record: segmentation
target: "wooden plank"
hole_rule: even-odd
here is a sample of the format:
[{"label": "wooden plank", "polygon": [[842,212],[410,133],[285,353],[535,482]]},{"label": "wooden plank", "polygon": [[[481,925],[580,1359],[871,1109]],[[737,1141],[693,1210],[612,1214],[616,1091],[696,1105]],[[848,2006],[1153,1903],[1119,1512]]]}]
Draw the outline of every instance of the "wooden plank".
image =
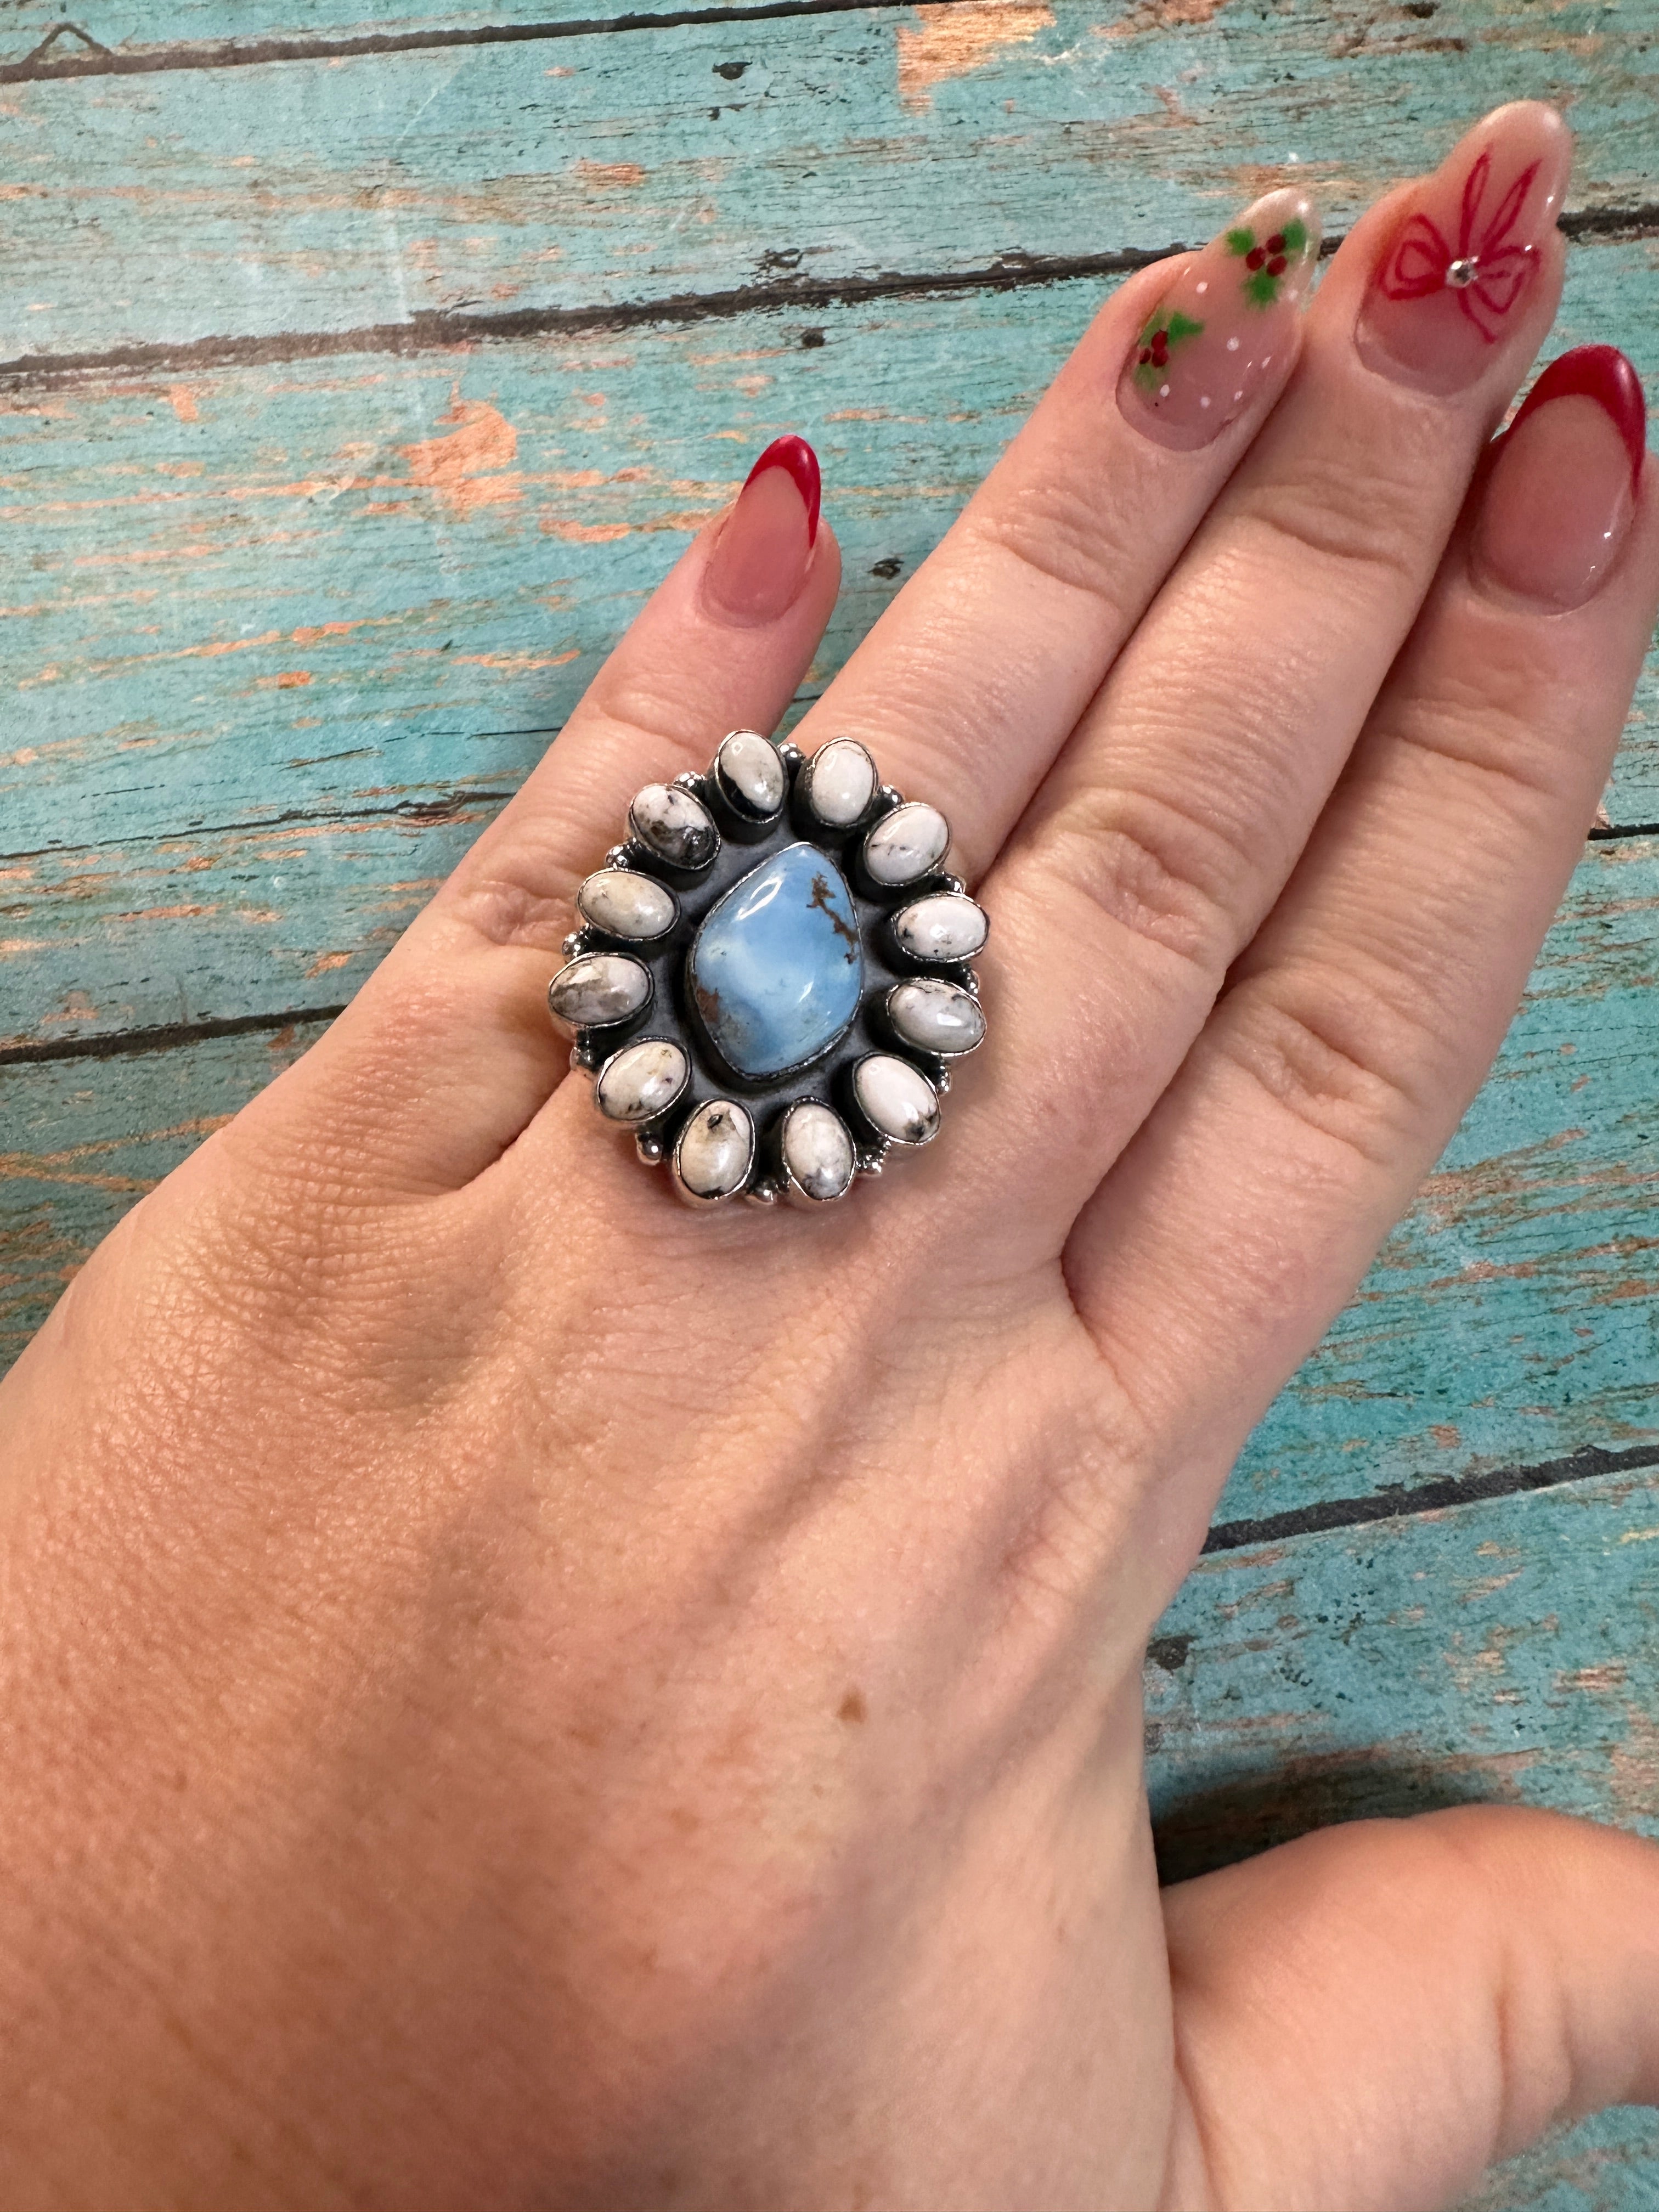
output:
[{"label": "wooden plank", "polygon": [[1594,212],[1642,201],[1659,72],[1653,52],[1659,0],[1635,0],[1613,15],[1596,0],[1518,14],[1497,0],[1442,0],[1421,18],[1401,10],[1383,33],[1368,0],[1294,0],[1272,10],[1218,7],[1204,21],[1111,0],[859,13],[280,63],[257,70],[78,78],[3,87],[13,152],[6,196],[13,335],[0,350],[36,356],[264,338],[303,351],[307,333],[386,329],[457,314],[475,330],[507,318],[947,275],[1024,262],[1138,256],[1203,235],[1292,162],[1341,229],[1384,186],[1437,160],[1469,116],[1495,101],[1538,93],[1570,108],[1581,144],[1571,204]]},{"label": "wooden plank", "polygon": [[[135,1028],[337,1004],[542,748],[630,609],[770,430],[799,422],[825,452],[853,584],[810,692],[928,547],[1082,324],[1097,285],[1021,286],[1018,270],[946,301],[903,296],[1007,253],[1101,266],[1196,232],[1294,149],[1345,222],[1376,180],[1436,157],[1460,112],[1537,88],[1570,100],[1586,147],[1574,204],[1629,209],[1650,194],[1653,5],[1522,11],[1459,0],[1382,18],[1364,7],[1182,9],[1061,1],[416,50],[399,55],[0,87],[14,150],[14,321],[5,351],[86,350],[223,333],[233,348],[436,311],[471,341],[422,359],[20,382],[15,388],[0,584],[19,680],[0,745],[0,1032],[106,1050]],[[1152,1784],[1168,1863],[1190,1868],[1320,1819],[1489,1791],[1655,1824],[1653,1475],[1644,1472],[1208,1559],[1162,1624],[1152,1665]],[[1358,1300],[1252,1442],[1223,1515],[1352,1514],[1388,1485],[1462,1477],[1655,1437],[1647,1114],[1658,849],[1635,840],[1589,854],[1493,1082]],[[84,1253],[136,1197],[319,1031],[316,1021],[0,1069],[0,1345],[19,1346]],[[538,0],[354,24],[324,0],[181,0],[160,20],[96,0],[91,36],[134,46],[339,36],[377,42],[578,21],[580,0]],[[1650,2200],[1659,2122],[1618,2113],[1496,2176],[1480,2204],[1631,2211]],[[1579,252],[1559,343],[1615,335],[1659,368],[1649,241]],[[680,289],[686,316],[512,347],[477,343],[490,314],[606,316]],[[1620,822],[1659,820],[1659,720],[1650,681],[1613,799]],[[0,62],[63,19],[29,4],[0,22]]]},{"label": "wooden plank", "polygon": [[[1469,1800],[1548,1805],[1659,1836],[1659,1474],[1594,1481],[1200,1562],[1157,1630],[1146,1668],[1149,1790],[1165,1878],[1200,1872],[1334,1820],[1405,1814]],[[1559,2136],[1494,2173],[1473,2203],[1482,2212],[1641,2212],[1659,2166],[1659,2113],[1617,2111]]]},{"label": "wooden plank", "polygon": [[[67,851],[98,837],[139,842],[514,788],[689,533],[733,491],[753,450],[781,427],[801,426],[824,456],[829,511],[846,545],[848,585],[808,692],[819,686],[932,545],[1028,409],[1099,301],[1101,287],[1076,281],[1025,291],[881,301],[801,320],[760,313],[715,324],[348,361],[229,368],[185,382],[105,373],[13,392],[0,415],[0,611],[13,690],[0,751],[0,848],[11,855]],[[1650,374],[1659,374],[1659,305],[1641,243],[1600,242],[1576,252],[1559,342],[1617,331]],[[1659,820],[1659,689],[1649,672],[1610,802],[1620,822]],[[13,1000],[12,1036],[65,1009]],[[189,903],[186,884],[128,907]]]},{"label": "wooden plank", "polygon": [[1250,1521],[1310,1502],[1485,1475],[1498,1467],[1555,1461],[1589,1446],[1619,1451],[1659,1445],[1659,1239],[1652,1206],[1656,1169],[1650,1103],[1659,1085],[1651,1004],[1659,976],[1659,845],[1639,840],[1591,847],[1543,951],[1498,1065],[1438,1167],[1332,1331],[1255,1432],[1228,1487],[1223,1517]]},{"label": "wooden plank", "polygon": [[0,861],[0,1006],[10,1010],[30,1001],[46,1010],[29,1030],[0,1037],[0,1048],[212,1023],[252,1012],[337,1006],[353,994],[493,814],[500,801],[480,796],[321,817],[266,829],[210,832],[125,846],[118,837],[76,851]]},{"label": "wooden plank", "polygon": [[1659,1834],[1659,1471],[1648,1469],[1371,1525],[1292,1538],[1267,1548],[1203,1558],[1158,1626],[1146,1666],[1150,1796],[1166,1876],[1195,1873],[1335,1820],[1403,1814],[1468,1799],[1549,1805]]},{"label": "wooden plank", "polygon": [[[563,35],[569,26],[678,17],[729,6],[729,0],[675,0],[626,10],[589,0],[480,0],[480,4],[433,8],[392,7],[366,14],[349,0],[173,0],[162,16],[137,0],[95,0],[68,18],[59,0],[9,0],[0,27],[0,66],[72,74],[105,64],[143,63],[148,69],[200,67],[202,56],[242,55],[278,45],[375,40],[380,50],[394,51],[405,40],[473,40]],[[782,13],[801,14],[842,5],[906,5],[906,0],[783,0]]]},{"label": "wooden plank", "polygon": [[10,1364],[95,1245],[130,1207],[313,1040],[324,1024],[312,1024],[202,1040],[183,1051],[153,1051],[109,1062],[71,1059],[25,1067],[0,1067],[0,1364]]},{"label": "wooden plank", "polygon": [[[1590,848],[1497,1068],[1438,1170],[1325,1342],[1281,1396],[1243,1455],[1220,1510],[1223,1522],[1245,1523],[1439,1482],[1482,1481],[1589,1450],[1659,1453],[1659,1239],[1652,1227],[1651,1100],[1659,1086],[1659,1046],[1650,1012],[1659,970],[1659,842],[1631,839]],[[371,927],[392,934],[478,826],[476,805],[441,822],[301,826],[185,845],[198,862],[191,914],[124,916],[115,902],[136,896],[130,874],[70,873],[62,890],[64,973],[102,978],[82,1017],[130,1020],[141,992],[149,1022],[235,1021],[258,1006],[337,1006],[372,965]],[[211,1124],[248,1096],[272,1060],[264,1034],[210,1039],[186,1048],[51,1060],[0,1067],[0,1149],[14,1156],[10,1183],[0,1179],[0,1279],[8,1284],[5,1347],[15,1354],[62,1286],[62,1271],[92,1249],[141,1186],[82,1177],[80,1146],[118,1141],[134,1158],[173,1163],[178,1127]],[[213,967],[196,950],[204,915],[217,921]],[[331,931],[359,948],[349,959],[313,949]]]}]

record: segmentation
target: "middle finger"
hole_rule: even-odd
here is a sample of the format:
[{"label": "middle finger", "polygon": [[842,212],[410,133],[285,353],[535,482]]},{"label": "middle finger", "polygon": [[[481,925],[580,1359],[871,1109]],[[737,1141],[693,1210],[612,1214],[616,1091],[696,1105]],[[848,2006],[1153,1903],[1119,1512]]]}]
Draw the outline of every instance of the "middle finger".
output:
[{"label": "middle finger", "polygon": [[1226,975],[1286,880],[1427,591],[1483,444],[1548,326],[1559,294],[1563,252],[1554,224],[1570,162],[1571,137],[1554,110],[1524,102],[1497,111],[1468,135],[1437,172],[1372,210],[1339,252],[1311,313],[1298,376],[1077,731],[984,887],[1000,968],[1018,981],[993,1036],[1003,1078],[964,1103],[1019,1194],[1040,1202],[1009,1210],[1038,1239],[1060,1235],[1172,1077]]},{"label": "middle finger", "polygon": [[1194,531],[1273,404],[1296,357],[1301,306],[1319,253],[1319,226],[1311,201],[1285,188],[1256,201],[1201,252],[1140,272],[1109,299],[1005,454],[944,539],[794,733],[807,752],[842,732],[868,744],[884,773],[942,809],[954,830],[956,866],[972,880],[986,868]]}]

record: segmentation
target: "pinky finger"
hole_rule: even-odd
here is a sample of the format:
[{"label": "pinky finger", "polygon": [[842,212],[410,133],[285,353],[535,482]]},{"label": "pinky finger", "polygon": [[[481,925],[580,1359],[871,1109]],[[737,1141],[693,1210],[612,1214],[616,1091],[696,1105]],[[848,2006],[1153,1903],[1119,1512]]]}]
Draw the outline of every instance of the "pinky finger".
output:
[{"label": "pinky finger", "polygon": [[1556,362],[1483,469],[1425,612],[1280,902],[1243,957],[1178,1078],[1073,1230],[1066,1267],[1080,1312],[1147,1417],[1174,1438],[1165,1534],[1182,1551],[1194,1547],[1226,1470],[1255,1420],[1344,1303],[1451,1133],[1494,1057],[1577,857],[1612,760],[1659,599],[1659,494],[1641,465],[1641,388],[1622,356],[1598,347]]}]

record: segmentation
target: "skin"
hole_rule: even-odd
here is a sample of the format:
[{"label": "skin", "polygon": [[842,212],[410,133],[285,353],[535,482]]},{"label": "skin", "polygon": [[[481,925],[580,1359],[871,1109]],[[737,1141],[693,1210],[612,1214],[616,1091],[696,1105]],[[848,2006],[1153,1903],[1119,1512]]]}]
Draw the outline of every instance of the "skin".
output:
[{"label": "skin", "polygon": [[[945,1139],[829,1217],[682,1211],[596,1121],[543,1010],[574,891],[641,783],[703,763],[726,727],[775,725],[812,655],[837,585],[826,528],[784,607],[728,516],[680,561],[529,783],[325,1039],[130,1215],[86,1267],[0,1393],[0,2198],[9,2206],[1097,2207],[1401,2211],[1449,2203],[1549,2123],[1608,2101],[1659,2100],[1659,1850],[1547,1814],[1480,1808],[1330,1831],[1159,1894],[1141,1780],[1139,1661],[1245,1434],[1341,1304],[1452,1128],[1494,1053],[1602,787],[1659,595],[1659,518],[1650,483],[1600,588],[1571,611],[1544,610],[1469,562],[1496,428],[1554,313],[1559,241],[1473,383],[1449,395],[1378,373],[1354,342],[1369,274],[1407,200],[1399,195],[1359,224],[1323,277],[1301,348],[1211,446],[1172,451],[1127,423],[1112,395],[1170,264],[1121,287],[988,483],[798,733],[864,737],[890,780],[943,805],[992,921],[989,1042],[951,1097]],[[1563,151],[1559,121],[1523,106],[1482,126],[1499,147]]]}]

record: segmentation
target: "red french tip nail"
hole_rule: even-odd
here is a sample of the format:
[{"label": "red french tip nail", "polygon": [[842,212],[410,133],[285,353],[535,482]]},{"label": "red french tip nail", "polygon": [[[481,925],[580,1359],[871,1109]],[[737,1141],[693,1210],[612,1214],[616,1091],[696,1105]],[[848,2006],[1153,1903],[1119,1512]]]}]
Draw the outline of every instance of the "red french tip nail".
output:
[{"label": "red french tip nail", "polygon": [[1631,465],[1633,489],[1639,477],[1645,453],[1646,409],[1643,386],[1632,363],[1618,349],[1603,343],[1579,347],[1559,357],[1543,371],[1510,426],[1510,432],[1540,406],[1571,395],[1588,398],[1601,406],[1612,420],[1625,445]]},{"label": "red french tip nail", "polygon": [[798,434],[789,434],[775,440],[758,457],[745,481],[745,487],[768,470],[781,467],[788,471],[799,492],[806,509],[809,547],[815,544],[821,504],[821,471],[812,446]]}]

